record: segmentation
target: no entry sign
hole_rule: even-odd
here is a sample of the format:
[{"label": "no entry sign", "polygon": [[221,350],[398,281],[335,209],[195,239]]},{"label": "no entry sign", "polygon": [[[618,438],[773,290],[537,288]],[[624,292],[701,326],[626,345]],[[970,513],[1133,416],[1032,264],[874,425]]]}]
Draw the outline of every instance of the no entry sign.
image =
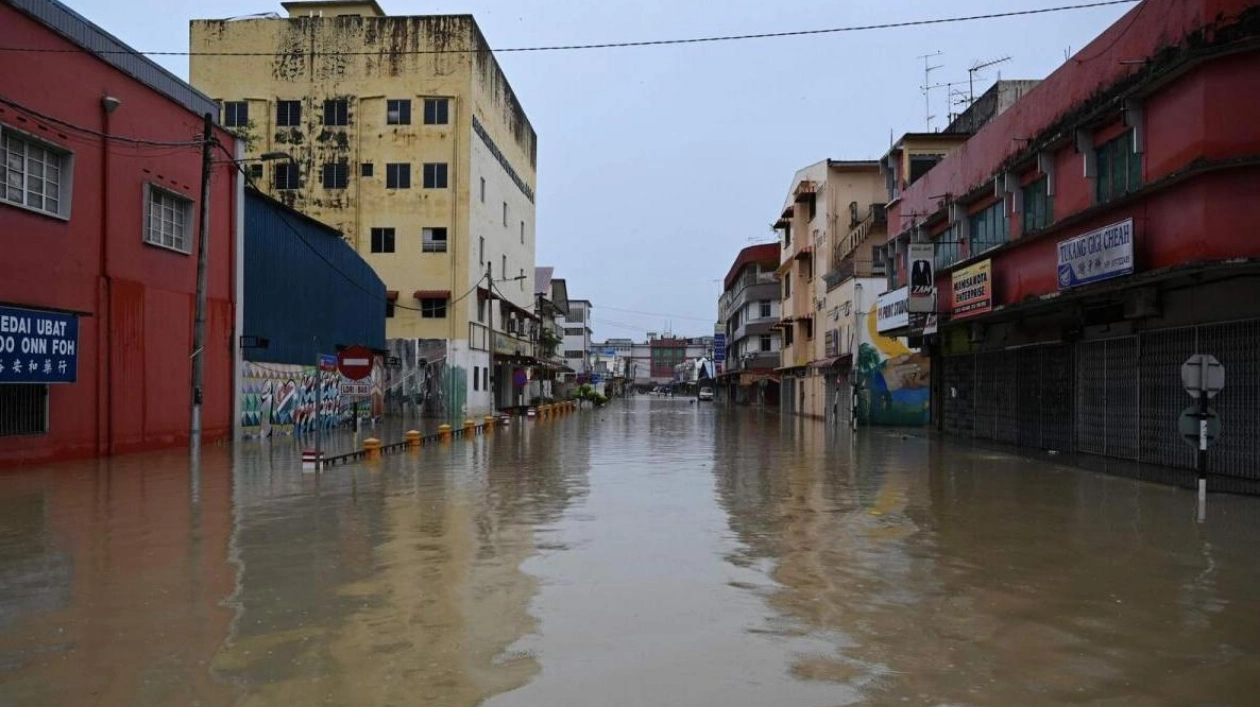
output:
[{"label": "no entry sign", "polygon": [[372,370],[373,354],[368,348],[356,344],[340,351],[337,358],[337,369],[345,377],[351,380],[361,380],[369,376]]}]

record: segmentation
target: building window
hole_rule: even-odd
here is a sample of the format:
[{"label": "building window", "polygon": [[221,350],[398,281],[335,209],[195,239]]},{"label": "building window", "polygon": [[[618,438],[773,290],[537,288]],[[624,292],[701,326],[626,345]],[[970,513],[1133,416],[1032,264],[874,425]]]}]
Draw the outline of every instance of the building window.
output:
[{"label": "building window", "polygon": [[485,265],[485,237],[479,237],[479,264]]},{"label": "building window", "polygon": [[772,306],[769,300],[759,301],[759,314],[760,318],[768,318],[772,316]]},{"label": "building window", "polygon": [[447,252],[447,228],[424,228],[422,232],[423,243],[422,244],[422,252],[429,253],[443,253]]},{"label": "building window", "polygon": [[1142,178],[1141,154],[1134,152],[1134,137],[1132,131],[1128,132],[1100,146],[1096,152],[1097,177],[1095,190],[1097,201],[1103,203],[1119,197],[1140,187]]},{"label": "building window", "polygon": [[324,189],[343,189],[347,188],[348,182],[348,165],[344,163],[328,163],[323,165],[322,181]]},{"label": "building window", "polygon": [[518,281],[521,291],[525,290],[524,289],[525,274],[523,267],[519,272]]},{"label": "building window", "polygon": [[324,101],[324,107],[323,124],[326,126],[348,126],[348,101],[345,99],[330,99]]},{"label": "building window", "polygon": [[788,326],[783,329],[783,346],[792,346],[794,337],[794,327]]},{"label": "building window", "polygon": [[192,201],[184,197],[157,187],[151,184],[146,184],[146,224],[143,242],[185,253],[190,252],[191,239],[189,225],[191,221]]},{"label": "building window", "polygon": [[424,189],[445,189],[448,185],[448,171],[446,163],[424,163]]},{"label": "building window", "polygon": [[361,177],[372,177],[374,174],[374,167],[373,163],[368,162],[361,164]]},{"label": "building window", "polygon": [[564,329],[565,335],[574,336],[582,336],[585,330],[581,327],[568,327]]},{"label": "building window", "polygon": [[523,244],[525,243],[525,222],[521,220],[520,225],[520,243]]},{"label": "building window", "polygon": [[970,256],[975,256],[1009,241],[1009,224],[1005,200],[1000,200],[970,217]]},{"label": "building window", "polygon": [[938,154],[925,154],[921,155],[911,155],[909,159],[910,165],[910,175],[909,184],[913,184],[928,172],[938,163],[943,159],[944,155]]},{"label": "building window", "polygon": [[478,322],[484,323],[485,319],[486,309],[486,301],[484,298],[478,297],[478,301],[477,314]]},{"label": "building window", "polygon": [[442,319],[446,318],[447,300],[438,298],[423,298],[421,301],[421,314],[422,318]]},{"label": "building window", "polygon": [[784,274],[783,281],[783,299],[788,299],[792,296],[791,279],[791,273],[789,272]]},{"label": "building window", "polygon": [[784,246],[790,246],[792,241],[791,236],[791,226],[789,225],[784,227]]},{"label": "building window", "polygon": [[299,127],[301,124],[301,101],[295,100],[278,100],[276,104],[276,125],[279,127]]},{"label": "building window", "polygon": [[759,348],[760,352],[770,352],[772,348],[772,340],[770,336],[766,335],[761,335],[759,339]]},{"label": "building window", "polygon": [[503,226],[507,227],[508,223],[508,205],[506,201],[502,204]]},{"label": "building window", "polygon": [[480,391],[481,371],[479,366],[474,366],[474,372],[473,377],[474,389],[475,393]]},{"label": "building window", "polygon": [[387,300],[385,304],[385,318],[394,318],[396,309],[395,302]]},{"label": "building window", "polygon": [[0,437],[36,435],[48,433],[48,385],[21,385],[0,385]]},{"label": "building window", "polygon": [[283,162],[275,165],[273,169],[273,187],[278,190],[294,190],[300,188],[300,173],[298,165],[288,162]]},{"label": "building window", "polygon": [[244,101],[231,101],[223,103],[223,122],[226,127],[246,127],[249,121],[248,112],[248,103]]},{"label": "building window", "polygon": [[410,189],[410,163],[387,163],[387,183],[386,185],[388,189]]},{"label": "building window", "polygon": [[433,98],[424,100],[424,124],[429,125],[444,125],[449,123],[449,99],[441,98]]},{"label": "building window", "polygon": [[1041,230],[1049,226],[1053,221],[1053,198],[1048,195],[1048,178],[1043,176],[1023,188],[1023,232],[1027,233]]},{"label": "building window", "polygon": [[934,259],[936,271],[950,267],[963,258],[962,237],[962,223],[956,223],[938,236],[937,240],[933,243],[934,247]]},{"label": "building window", "polygon": [[255,183],[262,179],[264,174],[263,165],[261,164],[252,164],[248,166],[249,177],[250,181]]},{"label": "building window", "polygon": [[486,181],[483,176],[480,180],[480,202],[484,204],[486,200]]},{"label": "building window", "polygon": [[371,234],[371,253],[395,253],[395,228],[372,228],[370,232]]},{"label": "building window", "polygon": [[483,390],[490,390],[489,373],[490,368],[488,366],[482,369],[483,385]]},{"label": "building window", "polygon": [[579,350],[566,350],[564,354],[564,358],[569,359],[580,359],[584,358],[583,352]]},{"label": "building window", "polygon": [[411,125],[411,101],[408,99],[389,99],[386,101],[387,117],[387,124],[392,125]]},{"label": "building window", "polygon": [[500,277],[506,280],[507,274],[506,255],[501,255],[501,264]]},{"label": "building window", "polygon": [[70,154],[6,129],[0,128],[0,175],[0,199],[41,212],[68,219],[70,209],[69,189],[71,182],[71,165],[72,159]]}]

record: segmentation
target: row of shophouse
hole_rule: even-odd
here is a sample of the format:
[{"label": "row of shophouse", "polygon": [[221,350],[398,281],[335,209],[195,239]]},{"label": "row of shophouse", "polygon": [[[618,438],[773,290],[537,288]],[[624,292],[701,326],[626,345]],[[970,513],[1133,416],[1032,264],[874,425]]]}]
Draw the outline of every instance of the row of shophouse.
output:
[{"label": "row of shophouse", "polygon": [[[1260,419],[1253,414],[1260,395],[1260,234],[1256,228],[1260,175],[1260,4],[1252,0],[1144,0],[1042,81],[999,82],[942,133],[906,133],[875,161],[823,161],[797,172],[776,221],[778,262],[767,247],[727,279],[723,314],[737,364],[773,330],[781,341],[779,365],[725,371],[736,384],[777,380],[784,412],[865,424],[929,425],[954,436],[1189,470],[1196,452],[1178,433],[1178,415],[1194,401],[1182,388],[1180,365],[1195,352],[1214,355],[1226,366],[1226,387],[1212,402],[1223,428],[1209,455],[1209,467],[1222,487],[1260,480]],[[768,289],[773,271],[779,311],[757,319],[736,319],[742,283]]]},{"label": "row of shophouse", "polygon": [[[564,280],[534,264],[535,134],[472,17],[387,17],[373,1],[284,3],[289,16],[192,22],[191,86],[55,0],[0,0],[0,44],[31,51],[10,53],[10,64],[24,68],[0,74],[0,144],[6,169],[0,197],[0,464],[123,453],[188,443],[192,403],[200,401],[204,441],[212,442],[240,435],[288,434],[345,421],[348,416],[398,413],[449,419],[486,414],[560,392],[553,382],[571,374],[561,341],[570,309]],[[373,352],[371,376],[351,386],[319,361],[357,344]],[[195,347],[199,292],[204,294],[204,340]],[[440,45],[469,51],[434,53],[415,50]],[[194,361],[203,364],[201,384],[194,387]]]}]

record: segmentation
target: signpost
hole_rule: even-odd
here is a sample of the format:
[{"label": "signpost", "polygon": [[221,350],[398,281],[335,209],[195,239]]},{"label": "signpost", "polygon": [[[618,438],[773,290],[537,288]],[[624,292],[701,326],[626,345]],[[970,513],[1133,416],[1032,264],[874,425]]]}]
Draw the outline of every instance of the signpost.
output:
[{"label": "signpost", "polygon": [[317,354],[316,389],[316,398],[314,402],[314,432],[315,436],[314,457],[315,470],[322,469],[322,430],[323,384],[324,374],[337,371],[338,357],[326,354]]},{"label": "signpost", "polygon": [[1200,511],[1199,516],[1201,521],[1206,497],[1207,449],[1220,433],[1220,420],[1215,411],[1209,408],[1208,401],[1224,388],[1225,372],[1223,365],[1213,356],[1204,354],[1194,354],[1181,366],[1181,378],[1186,391],[1193,397],[1198,399],[1198,404],[1183,411],[1179,419],[1179,428],[1185,438],[1193,444],[1197,441],[1197,464]]}]

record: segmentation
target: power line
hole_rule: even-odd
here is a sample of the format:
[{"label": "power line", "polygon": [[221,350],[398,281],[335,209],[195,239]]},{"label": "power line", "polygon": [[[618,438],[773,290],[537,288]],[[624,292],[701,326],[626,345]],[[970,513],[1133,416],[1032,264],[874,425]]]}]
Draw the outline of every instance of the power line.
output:
[{"label": "power line", "polygon": [[709,318],[675,314],[669,314],[639,311],[599,305],[600,309],[611,311],[655,317],[661,317],[669,319],[683,319],[713,323],[717,321],[717,316]]},{"label": "power line", "polygon": [[[1035,9],[943,18],[915,20],[819,29],[686,38],[599,43],[499,48],[488,50],[495,53],[518,53],[633,48],[755,40],[872,31],[968,22],[1055,13],[1134,3],[1140,0],[1099,0],[1094,2]],[[138,54],[148,56],[257,56],[274,57],[282,55],[276,52],[220,52],[108,50],[100,51],[72,48],[0,47],[0,52],[55,53],[85,52],[99,54]],[[306,56],[359,56],[479,53],[481,48],[467,49],[441,49],[386,51],[309,51]]]},{"label": "power line", "polygon": [[141,146],[164,147],[184,147],[201,146],[203,141],[199,138],[186,141],[158,141],[140,138],[108,134],[44,114],[6,97],[0,94],[0,103],[11,107],[46,122],[61,126],[69,130],[78,132],[109,141],[121,142]]}]

